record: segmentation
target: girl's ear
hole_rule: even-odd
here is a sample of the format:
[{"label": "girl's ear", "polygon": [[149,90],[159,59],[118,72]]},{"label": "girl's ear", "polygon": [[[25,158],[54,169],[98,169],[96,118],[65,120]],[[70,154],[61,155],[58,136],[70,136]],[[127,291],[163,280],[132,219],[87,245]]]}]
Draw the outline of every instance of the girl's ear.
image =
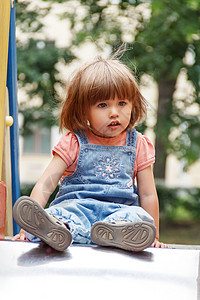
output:
[{"label": "girl's ear", "polygon": [[83,114],[84,112],[84,121],[87,125],[88,127],[89,125],[88,126],[89,122],[89,112],[88,108],[85,108]]}]

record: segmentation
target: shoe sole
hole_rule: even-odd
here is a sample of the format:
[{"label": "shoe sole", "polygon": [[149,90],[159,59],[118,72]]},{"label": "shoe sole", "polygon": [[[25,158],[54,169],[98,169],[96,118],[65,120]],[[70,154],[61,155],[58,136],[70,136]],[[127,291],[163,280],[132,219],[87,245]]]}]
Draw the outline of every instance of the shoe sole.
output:
[{"label": "shoe sole", "polygon": [[150,223],[146,222],[135,222],[137,223],[128,222],[122,225],[109,223],[105,222],[97,222],[92,226],[91,233],[91,238],[94,243],[99,245],[115,247],[130,251],[138,252],[150,247],[153,243],[155,239],[156,233],[156,229],[154,225]]},{"label": "shoe sole", "polygon": [[13,216],[17,224],[26,231],[37,237],[43,241],[50,246],[58,251],[63,251],[68,248],[72,241],[72,236],[70,232],[67,228],[64,228],[65,225],[55,218],[47,213],[42,207],[41,205],[34,200],[28,197],[23,196],[18,199],[15,204],[13,208]]}]

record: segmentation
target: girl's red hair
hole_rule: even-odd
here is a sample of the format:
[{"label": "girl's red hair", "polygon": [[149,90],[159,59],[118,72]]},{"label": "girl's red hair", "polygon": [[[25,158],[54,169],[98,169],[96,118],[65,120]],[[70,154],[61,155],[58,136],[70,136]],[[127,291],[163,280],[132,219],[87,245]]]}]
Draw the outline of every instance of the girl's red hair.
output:
[{"label": "girl's red hair", "polygon": [[129,68],[119,61],[115,59],[105,59],[98,57],[97,59],[82,66],[71,79],[68,84],[67,95],[62,107],[60,122],[60,130],[67,129],[73,132],[81,129],[85,130],[88,128],[87,121],[87,112],[90,106],[101,100],[113,99],[116,97],[121,100],[125,99],[132,102],[132,113],[129,128],[131,128],[140,122],[146,113],[146,102],[139,90],[134,76]]}]

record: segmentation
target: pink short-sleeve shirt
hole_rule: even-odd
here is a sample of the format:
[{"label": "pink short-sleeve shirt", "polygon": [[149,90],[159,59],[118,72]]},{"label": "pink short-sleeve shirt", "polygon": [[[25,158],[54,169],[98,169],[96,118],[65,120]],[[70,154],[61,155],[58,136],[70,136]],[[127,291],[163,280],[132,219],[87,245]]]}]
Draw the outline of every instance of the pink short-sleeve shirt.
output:
[{"label": "pink short-sleeve shirt", "polygon": [[[77,137],[74,133],[69,132],[63,135],[60,139],[58,143],[53,149],[53,155],[57,154],[66,162],[67,167],[61,179],[61,182],[64,177],[72,175],[76,169],[79,155],[80,147]],[[140,133],[138,133],[136,151],[136,158],[134,168],[134,172],[133,179],[135,179],[137,172],[141,171],[151,165],[155,162],[155,151],[154,147],[148,138]],[[86,133],[90,144],[125,146],[126,144],[126,139],[127,131],[123,132],[116,137],[112,138],[104,138],[96,136],[92,132],[88,130]]]}]

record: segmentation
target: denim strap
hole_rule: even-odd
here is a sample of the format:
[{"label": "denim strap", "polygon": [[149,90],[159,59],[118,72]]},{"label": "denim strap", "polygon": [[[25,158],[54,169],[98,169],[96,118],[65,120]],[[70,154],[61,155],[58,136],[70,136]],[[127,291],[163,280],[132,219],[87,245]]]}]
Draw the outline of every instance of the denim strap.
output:
[{"label": "denim strap", "polygon": [[83,144],[89,144],[89,141],[86,134],[83,130],[79,130],[81,131],[78,131],[75,133],[78,139],[80,145]]},{"label": "denim strap", "polygon": [[136,129],[131,129],[133,130],[128,130],[127,135],[126,142],[126,146],[131,146],[135,148],[136,148],[137,142],[137,133]]}]

